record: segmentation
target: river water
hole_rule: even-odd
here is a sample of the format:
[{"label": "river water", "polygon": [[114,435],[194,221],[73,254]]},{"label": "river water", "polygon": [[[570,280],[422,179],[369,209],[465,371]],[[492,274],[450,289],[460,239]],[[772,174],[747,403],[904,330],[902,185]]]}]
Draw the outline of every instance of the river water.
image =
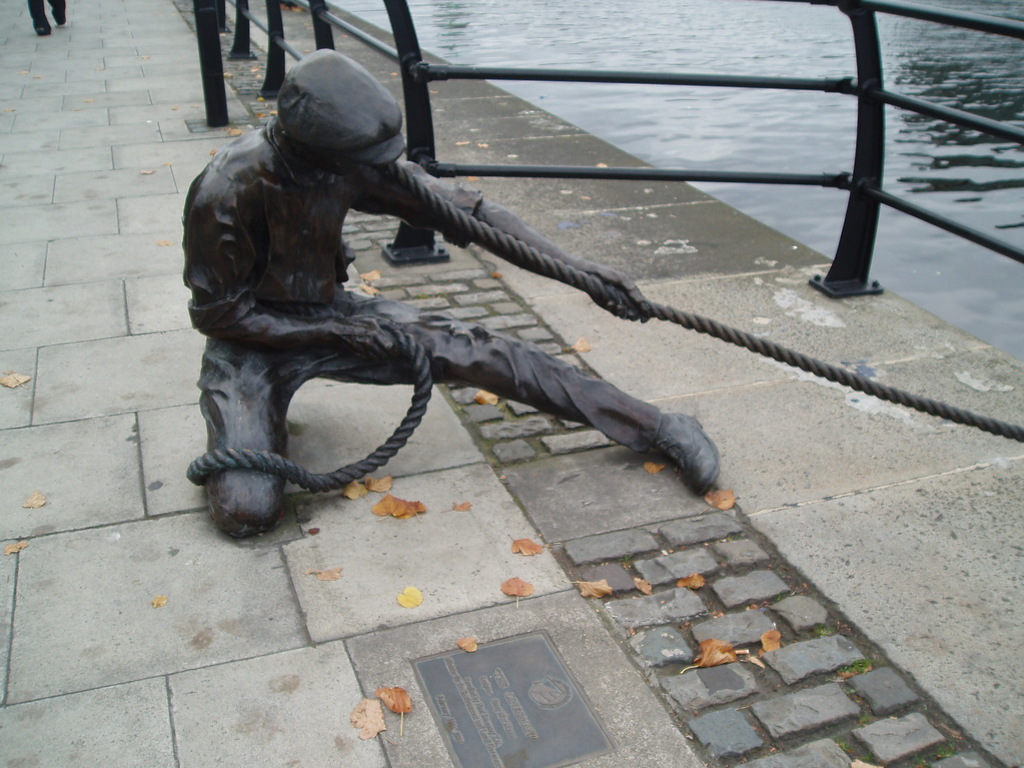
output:
[{"label": "river water", "polygon": [[[421,47],[454,63],[809,77],[855,76],[854,52],[848,19],[835,8],[769,0],[561,0],[409,0]],[[851,170],[857,110],[854,98],[835,94],[782,92],[773,90],[501,81],[497,84],[658,167],[815,173]],[[884,286],[986,341],[1024,360],[1024,266],[883,206],[871,276]],[[887,107],[886,190],[1024,248],[1024,147]],[[1024,126],[1024,41],[880,14],[886,87]],[[828,256],[835,251],[845,209],[845,193],[838,190],[770,185],[698,184],[705,191]],[[1022,0],[925,0],[928,5],[1024,20]],[[339,0],[336,5],[386,29],[389,25],[381,0]]]}]

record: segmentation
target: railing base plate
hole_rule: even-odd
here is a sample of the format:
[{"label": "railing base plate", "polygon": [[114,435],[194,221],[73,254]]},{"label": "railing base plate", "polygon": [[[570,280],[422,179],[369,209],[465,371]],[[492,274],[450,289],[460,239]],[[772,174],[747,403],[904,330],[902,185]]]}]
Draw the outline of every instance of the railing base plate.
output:
[{"label": "railing base plate", "polygon": [[817,275],[808,282],[813,287],[832,298],[845,298],[857,296],[882,294],[884,290],[877,280],[868,283],[858,280],[829,281],[821,275]]},{"label": "railing base plate", "polygon": [[431,246],[396,247],[392,244],[383,247],[382,252],[387,261],[394,266],[402,266],[418,264],[425,264],[444,263],[450,261],[450,253],[443,247],[435,244]]}]

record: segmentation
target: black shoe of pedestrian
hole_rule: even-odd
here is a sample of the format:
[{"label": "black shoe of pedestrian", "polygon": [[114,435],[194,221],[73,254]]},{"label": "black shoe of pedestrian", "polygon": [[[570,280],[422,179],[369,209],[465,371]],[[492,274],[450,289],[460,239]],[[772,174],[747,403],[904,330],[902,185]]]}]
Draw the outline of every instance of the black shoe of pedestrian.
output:
[{"label": "black shoe of pedestrian", "polygon": [[713,486],[718,477],[720,469],[719,453],[716,446],[706,434],[697,420],[687,415],[674,413],[663,415],[653,446],[663,453],[676,464],[685,483],[696,493],[703,495]]},{"label": "black shoe of pedestrian", "polygon": [[46,36],[51,34],[51,28],[47,26],[48,27],[36,27],[35,29],[37,36]]}]

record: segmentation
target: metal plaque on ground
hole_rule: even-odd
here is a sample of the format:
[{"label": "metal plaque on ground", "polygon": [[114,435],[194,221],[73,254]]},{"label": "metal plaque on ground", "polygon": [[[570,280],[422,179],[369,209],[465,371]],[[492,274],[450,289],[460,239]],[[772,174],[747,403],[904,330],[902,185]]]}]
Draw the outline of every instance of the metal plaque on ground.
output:
[{"label": "metal plaque on ground", "polygon": [[558,768],[613,751],[612,741],[590,706],[580,686],[564,664],[547,633],[537,632],[488,643],[472,653],[457,650],[414,661],[415,671],[443,739],[456,765],[462,768]]}]

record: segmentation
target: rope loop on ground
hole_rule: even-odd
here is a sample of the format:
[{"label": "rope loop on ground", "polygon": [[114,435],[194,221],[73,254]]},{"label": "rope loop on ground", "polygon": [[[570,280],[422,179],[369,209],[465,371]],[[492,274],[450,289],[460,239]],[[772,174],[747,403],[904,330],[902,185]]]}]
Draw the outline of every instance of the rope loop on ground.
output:
[{"label": "rope loop on ground", "polygon": [[187,469],[186,476],[194,484],[203,485],[212,473],[232,469],[244,469],[253,470],[279,477],[312,492],[324,492],[340,488],[382,466],[404,446],[422,420],[431,396],[433,382],[429,357],[423,347],[410,336],[392,329],[396,350],[410,362],[414,375],[414,389],[410,406],[404,418],[389,438],[365,459],[324,474],[313,473],[282,456],[273,452],[244,449],[227,449],[213,450],[194,460]]},{"label": "rope loop on ground", "polygon": [[659,319],[733,344],[855,390],[957,423],[1024,443],[1024,427],[977,414],[876,382],[842,368],[816,359],[702,316],[685,312],[644,299],[639,305],[620,290],[607,284],[599,278],[554,258],[470,215],[437,195],[403,163],[392,163],[387,169],[401,185],[413,193],[437,220],[446,224],[441,230],[466,234],[474,242],[517,265],[585,291],[601,306],[629,306],[640,320]]}]

